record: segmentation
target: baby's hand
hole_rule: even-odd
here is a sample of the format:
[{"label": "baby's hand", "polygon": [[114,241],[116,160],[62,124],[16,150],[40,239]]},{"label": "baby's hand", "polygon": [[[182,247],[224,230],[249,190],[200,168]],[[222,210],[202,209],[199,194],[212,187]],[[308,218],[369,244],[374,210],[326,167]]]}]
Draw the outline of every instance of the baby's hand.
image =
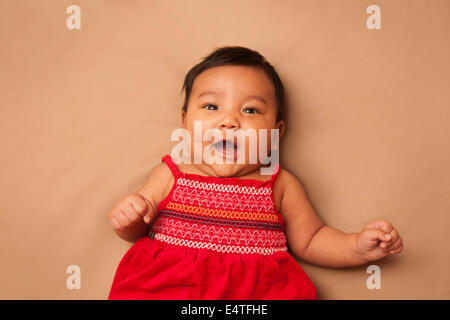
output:
[{"label": "baby's hand", "polygon": [[366,225],[356,238],[356,253],[363,259],[367,261],[371,261],[380,259],[390,254],[399,254],[403,249],[403,240],[398,231],[393,227],[391,223],[385,220],[376,220]]},{"label": "baby's hand", "polygon": [[110,221],[112,226],[114,230],[123,231],[136,224],[143,220],[147,225],[150,221],[155,211],[153,204],[147,199],[138,193],[134,193],[124,198],[120,201],[116,205],[113,209],[110,214]]}]

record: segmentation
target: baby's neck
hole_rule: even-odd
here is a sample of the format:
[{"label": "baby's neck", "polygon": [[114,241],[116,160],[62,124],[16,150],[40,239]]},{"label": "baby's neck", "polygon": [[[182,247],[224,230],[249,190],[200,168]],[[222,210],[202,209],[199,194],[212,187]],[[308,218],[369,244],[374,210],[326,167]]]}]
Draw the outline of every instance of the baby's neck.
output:
[{"label": "baby's neck", "polygon": [[266,166],[259,165],[250,166],[252,165],[247,165],[241,168],[235,174],[229,175],[217,175],[212,168],[204,164],[189,164],[181,163],[177,165],[179,171],[189,174],[194,174],[204,176],[227,177],[231,177],[245,179],[251,179],[263,181],[270,180],[271,176],[269,175],[262,175],[260,169],[260,168]]}]

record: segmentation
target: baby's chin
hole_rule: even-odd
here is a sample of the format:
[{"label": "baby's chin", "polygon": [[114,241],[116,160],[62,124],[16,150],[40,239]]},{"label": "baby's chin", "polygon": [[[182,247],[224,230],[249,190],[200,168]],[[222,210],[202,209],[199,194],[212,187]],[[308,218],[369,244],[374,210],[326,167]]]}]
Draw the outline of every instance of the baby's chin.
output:
[{"label": "baby's chin", "polygon": [[213,164],[204,164],[204,165],[209,167],[210,170],[214,172],[214,174],[218,177],[239,177],[245,175],[247,175],[258,168],[258,165],[240,164],[235,163],[231,164],[219,164],[215,163]]}]

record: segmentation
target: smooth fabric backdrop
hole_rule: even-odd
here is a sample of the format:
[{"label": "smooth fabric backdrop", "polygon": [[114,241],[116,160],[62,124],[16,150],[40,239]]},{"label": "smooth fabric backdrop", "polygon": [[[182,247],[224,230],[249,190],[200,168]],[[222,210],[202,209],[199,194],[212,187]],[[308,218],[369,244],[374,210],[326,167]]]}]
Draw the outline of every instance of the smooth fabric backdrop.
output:
[{"label": "smooth fabric backdrop", "polygon": [[[106,299],[117,265],[131,244],[117,237],[109,225],[108,212],[119,199],[141,187],[147,179],[149,172],[171,148],[170,133],[180,126],[183,97],[180,92],[186,72],[215,48],[226,45],[242,45],[259,51],[275,66],[285,84],[288,103],[287,131],[281,146],[281,164],[302,181],[315,210],[327,224],[347,232],[359,232],[369,221],[379,218],[391,220],[405,239],[404,253],[366,265],[344,269],[327,269],[299,262],[314,282],[320,299],[450,299],[449,201],[450,185],[449,106],[450,0],[272,1],[255,0],[185,1],[54,0],[50,1],[1,0],[0,8],[0,299]],[[66,27],[67,9],[73,3],[81,8],[81,29],[70,30]],[[381,288],[369,290],[366,285],[367,267],[373,263],[381,268]],[[369,30],[366,25],[368,7],[374,4],[381,8],[381,29]],[[81,289],[67,289],[67,267],[77,265],[81,270]]]}]

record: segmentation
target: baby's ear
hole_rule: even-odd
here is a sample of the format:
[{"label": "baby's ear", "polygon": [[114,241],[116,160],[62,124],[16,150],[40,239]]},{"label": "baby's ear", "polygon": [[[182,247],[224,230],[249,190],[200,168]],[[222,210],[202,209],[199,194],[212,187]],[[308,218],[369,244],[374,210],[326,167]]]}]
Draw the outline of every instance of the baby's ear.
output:
[{"label": "baby's ear", "polygon": [[280,120],[277,124],[276,126],[278,130],[279,128],[279,139],[280,141],[284,133],[285,129],[286,126],[284,121]]}]

